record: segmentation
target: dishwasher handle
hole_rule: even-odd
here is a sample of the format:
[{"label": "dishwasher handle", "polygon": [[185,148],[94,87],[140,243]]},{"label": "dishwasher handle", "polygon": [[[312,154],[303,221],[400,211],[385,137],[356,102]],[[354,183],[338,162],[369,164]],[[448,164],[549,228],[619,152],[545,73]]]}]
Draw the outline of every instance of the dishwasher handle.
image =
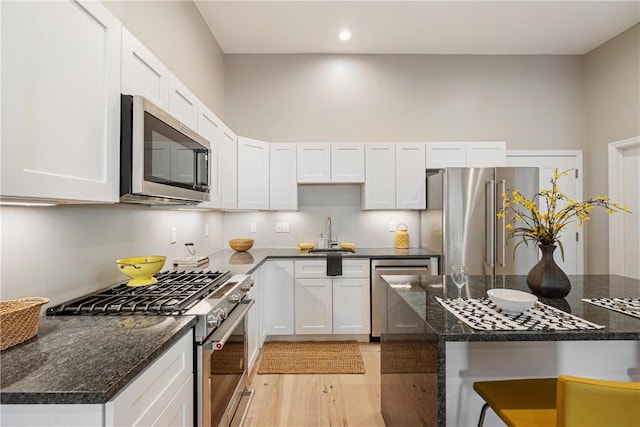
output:
[{"label": "dishwasher handle", "polygon": [[387,266],[382,266],[378,267],[374,267],[376,272],[382,275],[404,275],[427,274],[431,273],[428,266],[418,266],[414,267],[410,266],[399,266],[395,267]]}]

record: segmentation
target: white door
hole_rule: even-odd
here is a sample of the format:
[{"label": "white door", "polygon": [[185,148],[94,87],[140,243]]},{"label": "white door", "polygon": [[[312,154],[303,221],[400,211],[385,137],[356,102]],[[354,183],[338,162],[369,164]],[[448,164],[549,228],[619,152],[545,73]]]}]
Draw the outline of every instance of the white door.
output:
[{"label": "white door", "polygon": [[365,174],[364,195],[362,209],[396,209],[396,157],[395,144],[381,144],[373,143],[366,145],[365,164]]},{"label": "white door", "polygon": [[223,132],[219,147],[219,167],[218,184],[220,187],[220,206],[224,209],[237,209],[237,175],[238,171],[237,166],[237,135],[230,129],[224,125],[222,126]]},{"label": "white door", "polygon": [[331,180],[331,145],[326,143],[301,143],[297,145],[297,179],[298,183],[329,183]]},{"label": "white door", "polygon": [[640,192],[638,184],[640,183],[640,136],[609,144],[609,195],[611,199],[629,207],[630,214],[617,213],[609,216],[609,273],[640,279],[640,238],[640,222],[638,218],[640,214]]},{"label": "white door", "polygon": [[333,334],[366,334],[370,333],[370,283],[369,278],[333,278]]},{"label": "white door", "polygon": [[365,170],[364,172],[365,159],[364,144],[359,144],[339,143],[341,144],[331,143],[331,181],[335,183],[363,183],[365,179]]},{"label": "white door", "polygon": [[[568,176],[561,177],[558,182],[560,189],[566,196],[578,201],[582,201],[582,152],[578,150],[557,150],[545,151],[516,150],[507,152],[507,166],[527,166],[539,168],[539,175],[540,189],[551,189],[550,179],[553,175],[553,169],[557,167],[560,172],[573,169]],[[576,222],[570,222],[567,228],[560,236],[564,251],[564,262],[559,248],[554,255],[556,262],[566,274],[583,274],[584,268],[584,261],[583,230],[577,226]]]},{"label": "white door", "polygon": [[269,206],[270,210],[297,210],[298,206],[297,190],[297,149],[295,143],[278,143],[274,144],[270,144],[269,173],[270,173],[269,180]]},{"label": "white door", "polygon": [[425,143],[404,143],[402,144],[396,144],[396,209],[426,209],[426,182]]},{"label": "white door", "polygon": [[[293,277],[294,261],[270,261],[264,264],[262,276],[262,288],[261,295],[263,302],[262,320],[263,324],[262,330],[264,335],[294,335],[294,279]],[[264,336],[260,338],[264,342]]]}]

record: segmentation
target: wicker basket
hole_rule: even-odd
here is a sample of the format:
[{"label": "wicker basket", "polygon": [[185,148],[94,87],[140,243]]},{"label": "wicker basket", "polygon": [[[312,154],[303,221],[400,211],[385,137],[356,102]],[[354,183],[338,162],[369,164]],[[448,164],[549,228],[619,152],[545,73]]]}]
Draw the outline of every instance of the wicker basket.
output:
[{"label": "wicker basket", "polygon": [[0,350],[4,350],[29,339],[37,334],[40,318],[40,310],[41,306],[49,302],[49,299],[42,297],[32,297],[5,301],[0,301]]}]

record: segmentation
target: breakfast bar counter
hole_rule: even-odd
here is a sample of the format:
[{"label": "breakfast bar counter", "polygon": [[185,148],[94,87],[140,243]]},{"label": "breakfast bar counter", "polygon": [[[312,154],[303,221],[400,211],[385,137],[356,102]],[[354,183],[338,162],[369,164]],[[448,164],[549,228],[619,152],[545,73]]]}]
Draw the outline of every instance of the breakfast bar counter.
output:
[{"label": "breakfast bar counter", "polygon": [[[386,297],[382,306],[383,328],[381,339],[381,404],[386,426],[417,425],[445,425],[467,426],[476,424],[482,402],[472,389],[473,382],[486,379],[546,377],[568,374],[640,382],[640,312],[624,313],[589,303],[583,299],[640,298],[640,280],[611,275],[591,275],[569,276],[573,289],[564,299],[540,299],[541,306],[581,324],[592,325],[587,330],[561,326],[554,328],[544,324],[522,330],[478,330],[444,307],[442,303],[457,297],[457,289],[448,276],[415,275],[411,276],[389,276]],[[490,304],[487,298],[487,289],[506,288],[529,292],[525,276],[500,276],[494,279],[488,276],[471,276],[462,293],[463,299]],[[496,421],[489,416],[484,424],[488,427]]]}]

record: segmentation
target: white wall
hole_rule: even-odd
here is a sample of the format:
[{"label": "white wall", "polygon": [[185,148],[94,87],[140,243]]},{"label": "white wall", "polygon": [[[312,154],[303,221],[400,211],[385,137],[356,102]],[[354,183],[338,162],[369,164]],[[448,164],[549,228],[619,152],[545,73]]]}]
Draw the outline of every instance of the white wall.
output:
[{"label": "white wall", "polygon": [[[128,205],[110,206],[2,207],[0,213],[1,264],[0,283],[0,299],[4,300],[32,296],[44,296],[50,298],[50,304],[59,303],[127,279],[118,269],[115,263],[116,259],[141,255],[166,255],[168,259],[163,270],[171,267],[174,259],[188,255],[184,243],[193,241],[198,254],[206,254],[223,248],[222,213],[162,210]],[[170,230],[174,226],[177,230],[177,244],[170,244]],[[204,237],[204,229],[209,224],[209,237]]]},{"label": "white wall", "polygon": [[[341,242],[353,242],[358,247],[378,248],[383,247],[393,247],[395,243],[395,233],[389,231],[389,222],[404,223],[409,229],[411,247],[419,247],[419,211],[360,211],[360,185],[307,185],[298,186],[299,212],[264,212],[226,213],[224,230],[225,241],[234,238],[253,238],[255,247],[295,248],[299,242],[316,242],[321,232],[325,235],[327,216],[332,218],[333,239],[337,238]],[[290,233],[275,233],[276,222],[289,222]],[[256,223],[257,233],[250,233],[250,225],[252,221]]]},{"label": "white wall", "polygon": [[581,149],[585,139],[585,128],[582,56],[487,56],[459,55],[339,55],[309,54],[305,55],[225,55],[227,122],[238,134],[274,142],[337,141],[411,141],[492,140],[507,141],[507,149]]},{"label": "white wall", "polygon": [[[607,147],[609,143],[640,135],[640,23],[631,28],[587,54],[584,60],[587,121],[587,136],[585,147],[585,197],[608,194]],[[585,229],[585,235],[587,240],[585,265],[587,273],[608,273],[608,216],[603,210],[594,210],[591,215],[591,219]],[[640,212],[634,212],[635,221],[640,221]],[[624,200],[617,201],[626,204]]]}]

